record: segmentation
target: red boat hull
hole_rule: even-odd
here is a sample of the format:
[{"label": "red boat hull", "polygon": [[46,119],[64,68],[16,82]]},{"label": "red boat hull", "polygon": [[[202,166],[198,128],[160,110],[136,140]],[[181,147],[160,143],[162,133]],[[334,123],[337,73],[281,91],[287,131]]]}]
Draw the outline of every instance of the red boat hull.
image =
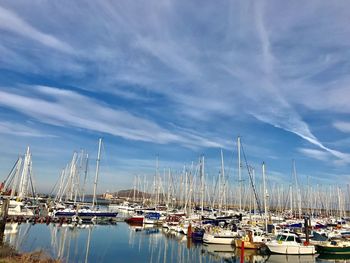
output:
[{"label": "red boat hull", "polygon": [[134,224],[143,224],[144,217],[132,217],[130,218],[129,218],[125,220],[127,223]]}]

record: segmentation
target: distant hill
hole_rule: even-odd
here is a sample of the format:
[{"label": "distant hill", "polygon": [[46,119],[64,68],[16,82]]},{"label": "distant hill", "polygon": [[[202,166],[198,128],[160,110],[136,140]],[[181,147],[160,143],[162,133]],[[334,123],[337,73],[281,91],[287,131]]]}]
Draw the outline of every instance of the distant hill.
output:
[{"label": "distant hill", "polygon": [[[133,189],[130,189],[126,190],[121,190],[117,192],[113,193],[114,196],[120,198],[133,198],[134,196],[134,191]],[[139,199],[140,198],[150,198],[152,196],[151,194],[136,190],[135,193],[135,198]]]}]

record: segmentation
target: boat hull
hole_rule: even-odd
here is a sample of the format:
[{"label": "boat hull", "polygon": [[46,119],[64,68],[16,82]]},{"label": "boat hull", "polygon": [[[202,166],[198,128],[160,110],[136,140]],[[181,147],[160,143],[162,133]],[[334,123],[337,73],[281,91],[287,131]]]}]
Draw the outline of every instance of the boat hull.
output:
[{"label": "boat hull", "polygon": [[92,217],[101,218],[116,218],[118,214],[117,212],[78,212],[78,217],[83,218],[94,218]]},{"label": "boat hull", "polygon": [[350,255],[350,246],[341,247],[333,246],[328,246],[316,245],[316,249],[318,253],[323,254],[341,254],[346,255],[346,254]]},{"label": "boat hull", "polygon": [[143,224],[144,218],[145,217],[133,217],[129,218],[125,220],[127,223],[134,224]]},{"label": "boat hull", "polygon": [[203,237],[203,241],[204,243],[213,244],[223,244],[230,245],[234,244],[234,237],[230,236],[220,236],[208,234],[205,233]]},{"label": "boat hull", "polygon": [[[264,245],[264,243],[260,242],[256,242],[244,241],[244,247],[246,249],[259,249],[263,247]],[[235,242],[235,246],[239,248],[242,248],[242,243],[243,241],[240,239],[236,239]]]},{"label": "boat hull", "polygon": [[267,242],[266,245],[271,252],[272,253],[280,254],[297,255],[302,255],[315,254],[316,252],[316,250],[314,246],[306,246],[294,244],[290,244],[286,245],[287,244],[281,244],[277,243]]}]

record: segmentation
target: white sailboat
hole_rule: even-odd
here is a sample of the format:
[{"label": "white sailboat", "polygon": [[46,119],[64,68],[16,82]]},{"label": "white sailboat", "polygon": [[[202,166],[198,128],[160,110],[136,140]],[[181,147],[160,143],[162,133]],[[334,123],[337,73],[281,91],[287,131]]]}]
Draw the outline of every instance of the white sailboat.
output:
[{"label": "white sailboat", "polygon": [[211,230],[204,233],[203,240],[204,243],[217,244],[224,244],[233,245],[234,243],[234,239],[240,236],[238,232],[233,231],[229,229],[223,229],[219,227],[215,227],[211,229]]},{"label": "white sailboat", "polygon": [[74,219],[81,220],[91,220],[108,219],[112,219],[117,217],[118,213],[116,212],[112,212],[108,211],[98,210],[96,206],[97,204],[97,197],[96,195],[97,187],[99,172],[100,160],[101,154],[102,138],[100,138],[99,141],[98,152],[96,166],[96,170],[94,183],[93,194],[92,207],[84,206],[80,208],[69,208],[62,210],[55,211],[54,214],[55,217],[73,217]]}]

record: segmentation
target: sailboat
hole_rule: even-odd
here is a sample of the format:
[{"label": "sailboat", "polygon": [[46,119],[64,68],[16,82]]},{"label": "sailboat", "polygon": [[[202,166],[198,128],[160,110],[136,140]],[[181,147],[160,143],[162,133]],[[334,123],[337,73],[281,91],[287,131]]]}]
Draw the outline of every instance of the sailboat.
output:
[{"label": "sailboat", "polygon": [[19,156],[13,167],[7,177],[4,181],[0,186],[0,190],[2,195],[6,198],[10,199],[9,203],[8,216],[33,216],[34,214],[33,210],[28,207],[25,201],[30,198],[35,197],[35,188],[33,184],[32,171],[32,156],[29,145],[24,156]]},{"label": "sailboat", "polygon": [[80,208],[68,208],[61,210],[55,211],[54,214],[55,217],[71,217],[75,220],[79,220],[83,221],[86,220],[90,220],[95,221],[93,220],[108,219],[114,219],[118,216],[118,212],[113,212],[100,210],[96,209],[97,200],[96,195],[96,194],[99,172],[100,159],[101,155],[102,138],[99,139],[98,153],[96,167],[96,171],[93,192],[93,196],[92,207],[84,206]]}]

